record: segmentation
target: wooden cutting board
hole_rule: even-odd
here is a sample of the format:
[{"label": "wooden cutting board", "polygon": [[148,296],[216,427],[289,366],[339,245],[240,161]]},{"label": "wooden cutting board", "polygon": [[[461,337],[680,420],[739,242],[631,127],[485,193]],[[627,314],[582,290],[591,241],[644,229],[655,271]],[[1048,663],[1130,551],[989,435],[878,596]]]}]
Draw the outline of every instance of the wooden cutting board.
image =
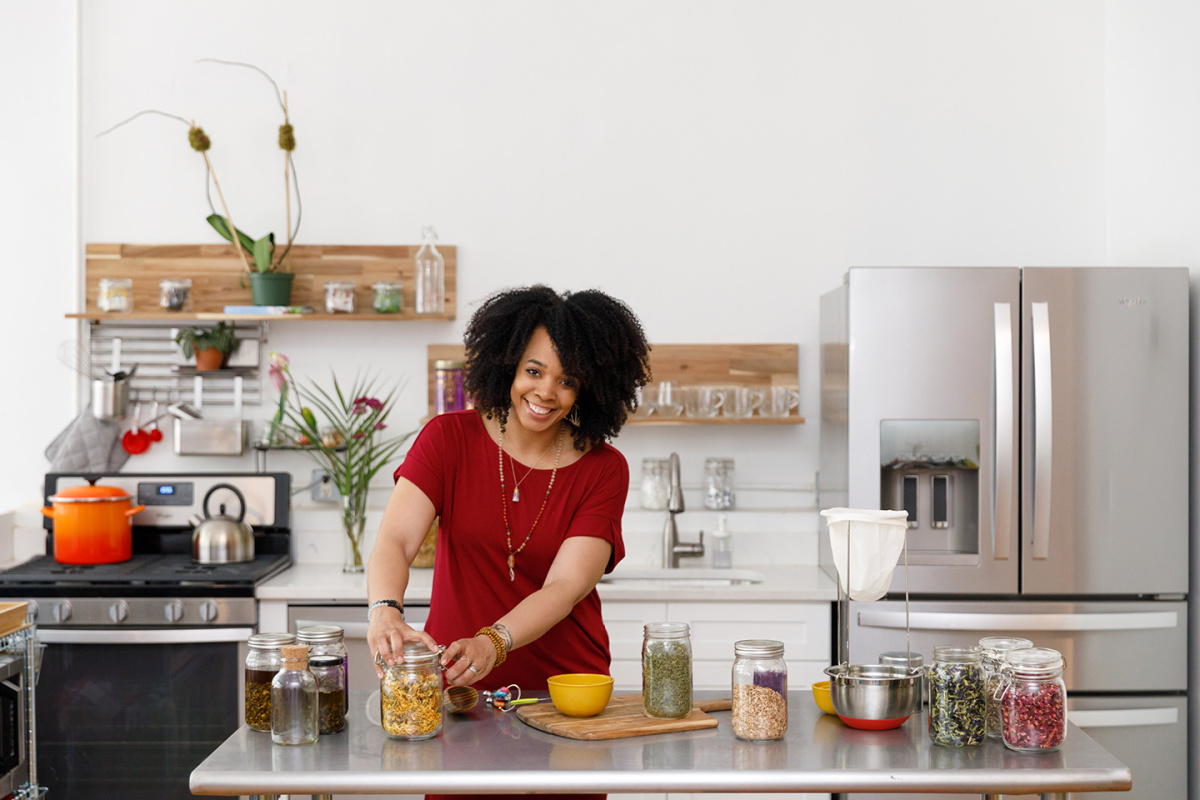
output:
[{"label": "wooden cutting board", "polygon": [[727,698],[696,703],[688,716],[678,719],[656,719],[645,716],[641,694],[613,696],[607,707],[598,715],[585,718],[571,717],[560,712],[549,702],[519,707],[516,713],[519,719],[536,729],[568,738],[584,740],[603,740],[716,727],[719,721],[704,711],[729,710],[732,701]]}]

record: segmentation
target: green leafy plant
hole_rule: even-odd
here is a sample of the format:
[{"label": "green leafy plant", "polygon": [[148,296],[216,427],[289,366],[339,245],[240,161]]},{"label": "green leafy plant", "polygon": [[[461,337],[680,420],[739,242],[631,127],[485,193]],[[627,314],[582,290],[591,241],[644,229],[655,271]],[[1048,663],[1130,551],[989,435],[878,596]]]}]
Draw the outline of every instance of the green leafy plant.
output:
[{"label": "green leafy plant", "polygon": [[225,355],[232,353],[238,348],[240,341],[236,334],[236,329],[233,324],[222,321],[217,323],[212,329],[198,327],[182,329],[175,335],[175,341],[180,347],[184,356],[188,358],[193,358],[196,351],[215,349]]},{"label": "green leafy plant", "polygon": [[[354,572],[364,568],[361,548],[370,480],[385,466],[390,464],[400,447],[414,434],[414,430],[389,439],[383,435],[397,393],[404,385],[389,387],[377,377],[357,376],[346,392],[336,376],[332,373],[332,390],[325,389],[313,381],[298,382],[290,373],[290,363],[286,356],[271,351],[269,374],[280,395],[280,405],[272,425],[272,436],[278,428],[291,441],[309,441],[304,450],[330,475],[342,497],[342,522],[350,548],[344,570]],[[311,408],[325,418],[326,426],[319,428]]]},{"label": "green leafy plant", "polygon": [[[255,240],[237,228],[222,192],[208,152],[212,143],[205,131],[193,121],[180,116],[155,109],[143,110],[98,134],[102,136],[145,114],[155,114],[175,119],[187,125],[189,146],[202,155],[206,165],[206,197],[212,213],[205,219],[223,238],[234,244],[247,272],[267,273],[284,271],[285,261],[299,229],[302,212],[298,182],[292,154],[296,146],[294,130],[289,117],[286,91],[281,92],[273,79],[263,70],[251,64],[217,59],[201,59],[198,61],[248,68],[260,73],[271,83],[283,113],[283,124],[279,126],[277,142],[284,155],[284,171],[287,221],[287,243],[277,257],[274,232]],[[217,214],[209,189],[210,184],[215,187],[224,215]],[[294,228],[292,218],[292,198],[294,190],[297,211]],[[248,257],[253,259],[253,268]]]}]

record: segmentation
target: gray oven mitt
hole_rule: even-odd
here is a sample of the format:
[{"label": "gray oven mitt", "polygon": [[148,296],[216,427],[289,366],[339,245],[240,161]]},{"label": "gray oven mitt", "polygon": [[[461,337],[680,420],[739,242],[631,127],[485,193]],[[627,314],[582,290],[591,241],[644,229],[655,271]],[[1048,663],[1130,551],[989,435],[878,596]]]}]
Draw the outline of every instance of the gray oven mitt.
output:
[{"label": "gray oven mitt", "polygon": [[89,403],[77,416],[50,444],[45,451],[45,456],[50,462],[50,472],[78,473],[83,472],[117,472],[130,456],[120,444],[121,427],[112,422],[95,418]]}]

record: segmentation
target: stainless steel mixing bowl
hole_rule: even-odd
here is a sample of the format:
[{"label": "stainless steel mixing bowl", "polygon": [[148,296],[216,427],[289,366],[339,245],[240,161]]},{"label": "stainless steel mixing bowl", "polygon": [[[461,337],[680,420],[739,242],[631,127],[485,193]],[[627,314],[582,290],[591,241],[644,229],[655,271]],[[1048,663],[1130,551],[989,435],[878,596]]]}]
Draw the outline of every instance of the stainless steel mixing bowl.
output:
[{"label": "stainless steel mixing bowl", "polygon": [[844,665],[830,666],[823,671],[830,677],[831,699],[838,716],[849,724],[849,720],[869,722],[894,722],[897,726],[911,715],[922,674],[921,669],[882,664]]}]

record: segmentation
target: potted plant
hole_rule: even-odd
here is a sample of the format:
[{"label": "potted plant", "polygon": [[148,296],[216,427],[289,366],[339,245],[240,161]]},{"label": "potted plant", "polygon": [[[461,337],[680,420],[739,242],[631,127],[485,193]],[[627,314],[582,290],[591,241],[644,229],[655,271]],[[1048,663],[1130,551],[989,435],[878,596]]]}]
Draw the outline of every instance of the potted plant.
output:
[{"label": "potted plant", "polygon": [[228,355],[237,349],[239,342],[234,324],[222,321],[210,329],[197,327],[180,330],[175,337],[175,341],[180,347],[185,358],[195,358],[197,371],[204,371],[220,369]]}]

